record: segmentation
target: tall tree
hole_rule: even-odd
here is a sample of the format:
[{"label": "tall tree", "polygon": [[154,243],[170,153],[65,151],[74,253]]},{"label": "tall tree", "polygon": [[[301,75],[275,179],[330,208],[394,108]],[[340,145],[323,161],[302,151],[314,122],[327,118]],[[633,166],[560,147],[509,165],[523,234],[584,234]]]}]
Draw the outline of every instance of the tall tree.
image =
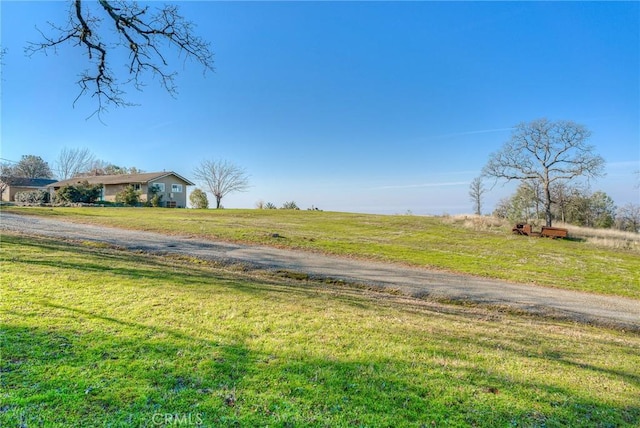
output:
[{"label": "tall tree", "polygon": [[224,160],[203,160],[193,173],[196,179],[202,182],[203,186],[216,198],[216,209],[220,208],[223,197],[230,193],[246,191],[249,187],[249,180],[246,171],[242,168],[234,164]]},{"label": "tall tree", "polygon": [[515,127],[510,140],[506,142],[501,150],[491,155],[483,170],[484,176],[507,180],[538,181],[543,190],[546,226],[552,226],[552,185],[559,181],[568,181],[581,177],[593,178],[601,175],[604,167],[604,159],[593,152],[593,147],[586,143],[590,136],[590,131],[582,125],[569,121],[559,121],[553,122],[546,119],[541,119],[526,123],[521,123]]},{"label": "tall tree", "polygon": [[583,189],[579,186],[573,186],[568,183],[561,181],[557,181],[552,187],[552,199],[554,202],[554,218],[558,218],[561,222],[566,223],[570,222],[569,212],[576,196],[582,193],[586,194],[587,193],[586,189]]},{"label": "tall tree", "polygon": [[[169,49],[174,48],[181,57],[198,62],[207,70],[213,70],[213,55],[207,42],[195,34],[193,24],[181,16],[176,5],[165,5],[153,9],[146,5],[142,6],[134,1],[100,0],[96,1],[72,0],[69,4],[69,17],[66,23],[49,23],[51,28],[48,32],[40,31],[43,41],[29,44],[26,50],[29,55],[39,52],[55,51],[59,46],[67,43],[84,50],[92,66],[81,73],[77,82],[80,88],[76,101],[84,94],[96,99],[97,107],[93,114],[100,114],[109,104],[117,107],[132,105],[124,97],[125,93],[123,86],[130,83],[139,91],[144,85],[144,78],[149,75],[159,80],[161,86],[173,96],[178,92],[174,80],[176,73],[169,69]],[[111,65],[111,59],[125,60],[124,66],[129,75],[122,81],[118,80]],[[118,64],[117,69],[121,69],[122,65]]]},{"label": "tall tree", "polygon": [[95,160],[95,156],[86,148],[75,148],[71,149],[66,147],[62,149],[55,162],[55,171],[60,180],[65,180],[76,176],[83,172],[88,171],[91,167]]},{"label": "tall tree", "polygon": [[29,178],[52,178],[53,174],[47,162],[43,160],[40,156],[32,155],[23,155],[20,161],[15,165],[14,170],[15,176]]},{"label": "tall tree", "polygon": [[477,177],[472,180],[470,185],[469,194],[474,206],[474,211],[476,215],[482,215],[482,198],[486,190],[481,177]]},{"label": "tall tree", "polygon": [[596,191],[589,197],[589,211],[590,215],[588,227],[609,228],[614,225],[615,219],[616,207],[612,198],[604,192],[600,191]]}]

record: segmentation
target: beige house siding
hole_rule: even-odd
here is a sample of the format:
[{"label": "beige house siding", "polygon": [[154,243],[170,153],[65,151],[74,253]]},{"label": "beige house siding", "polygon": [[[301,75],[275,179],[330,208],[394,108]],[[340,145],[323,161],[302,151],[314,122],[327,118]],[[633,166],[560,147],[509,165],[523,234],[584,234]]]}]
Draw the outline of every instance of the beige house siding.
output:
[{"label": "beige house siding", "polygon": [[[149,186],[153,186],[157,184],[164,184],[164,191],[159,192],[162,196],[162,201],[164,206],[171,206],[167,203],[175,202],[175,207],[180,208],[185,208],[187,205],[187,187],[188,183],[181,179],[175,176],[168,176],[157,180],[153,180],[149,182]],[[147,187],[142,191],[146,193],[149,200],[152,196]],[[178,184],[181,188],[181,191],[174,191],[173,186]]]},{"label": "beige house siding", "polygon": [[[102,198],[103,201],[115,202],[116,196],[119,193],[129,186],[129,184],[110,184],[108,185],[103,185],[103,189]],[[146,198],[146,194],[142,192],[141,196],[140,201],[144,203],[147,199]],[[139,184],[140,188],[145,187],[145,185]],[[134,184],[135,183],[129,183]]]},{"label": "beige house siding", "polygon": [[[175,207],[180,208],[185,208],[187,200],[186,194],[187,192],[187,183],[175,176],[168,176],[158,180],[151,181],[147,184],[143,183],[115,184],[103,186],[103,201],[115,202],[116,195],[130,185],[139,186],[140,196],[140,202],[144,204],[152,199],[153,195],[149,189],[156,184],[164,184],[164,191],[157,192],[162,195],[162,206],[169,206],[168,202],[175,202]],[[177,185],[181,186],[182,192],[172,191],[173,185]]]},{"label": "beige house siding", "polygon": [[[0,201],[15,201],[15,195],[20,192],[29,192],[38,190],[42,190],[46,191],[47,189],[46,185],[29,185],[27,186],[15,184],[14,185],[2,183],[6,186],[5,187],[0,197]],[[49,181],[54,182],[53,179]]]},{"label": "beige house siding", "polygon": [[8,186],[4,191],[2,194],[2,201],[15,201],[15,195],[20,192],[27,192],[37,190],[39,189],[31,187],[12,186]]}]

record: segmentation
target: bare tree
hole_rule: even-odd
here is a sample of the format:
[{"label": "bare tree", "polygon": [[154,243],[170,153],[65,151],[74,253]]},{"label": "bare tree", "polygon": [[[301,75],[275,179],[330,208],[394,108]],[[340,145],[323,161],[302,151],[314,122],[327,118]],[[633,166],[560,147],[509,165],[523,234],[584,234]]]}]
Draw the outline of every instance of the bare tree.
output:
[{"label": "bare tree", "polygon": [[244,169],[234,164],[224,160],[203,160],[193,173],[196,179],[202,182],[203,186],[215,196],[216,200],[216,209],[220,208],[222,198],[228,194],[234,192],[240,192],[248,190],[249,186],[248,175]]},{"label": "bare tree", "polygon": [[[40,31],[43,39],[40,43],[30,43],[25,50],[28,55],[40,52],[55,51],[59,46],[68,43],[83,49],[93,67],[82,72],[78,81],[80,91],[74,102],[84,95],[89,95],[97,100],[97,107],[92,115],[102,113],[109,105],[128,106],[133,105],[125,100],[122,86],[131,83],[139,91],[144,85],[143,77],[149,75],[158,79],[162,87],[174,97],[177,92],[174,80],[176,73],[168,69],[168,48],[176,48],[179,55],[199,63],[207,70],[213,71],[213,56],[208,43],[194,33],[193,24],[182,17],[176,5],[166,5],[152,10],[148,5],[141,6],[134,1],[100,0],[96,2],[84,0],[71,0],[70,4],[69,17],[64,25],[49,22],[53,35]],[[128,77],[122,84],[116,77],[109,62],[112,57],[128,58],[126,65]],[[117,52],[119,46],[122,53]]]},{"label": "bare tree", "polygon": [[59,179],[62,180],[75,177],[81,173],[89,170],[94,163],[95,157],[88,148],[76,148],[70,149],[65,147],[61,151],[55,163],[55,170]]},{"label": "bare tree", "polygon": [[569,121],[552,122],[546,119],[541,119],[528,123],[522,123],[516,126],[510,139],[499,152],[492,154],[483,170],[483,175],[497,179],[528,181],[537,181],[542,186],[546,225],[552,226],[552,185],[559,181],[568,181],[583,176],[588,178],[601,176],[604,166],[604,158],[593,153],[593,146],[586,144],[591,132],[583,126]]},{"label": "bare tree", "polygon": [[616,215],[616,220],[617,226],[620,230],[624,230],[634,232],[640,232],[640,205],[630,203],[618,208]]},{"label": "bare tree", "polygon": [[4,163],[0,163],[0,201],[4,200],[2,197],[4,192],[9,186],[13,184],[13,181],[15,177],[15,170],[14,166],[7,162],[2,162]]},{"label": "bare tree", "polygon": [[470,185],[469,195],[474,205],[474,211],[476,215],[481,215],[482,207],[482,199],[483,195],[486,191],[481,177],[475,177]]},{"label": "bare tree", "polygon": [[18,163],[14,166],[14,174],[16,177],[33,178],[52,178],[53,174],[47,162],[43,160],[40,156],[32,155],[23,155]]}]

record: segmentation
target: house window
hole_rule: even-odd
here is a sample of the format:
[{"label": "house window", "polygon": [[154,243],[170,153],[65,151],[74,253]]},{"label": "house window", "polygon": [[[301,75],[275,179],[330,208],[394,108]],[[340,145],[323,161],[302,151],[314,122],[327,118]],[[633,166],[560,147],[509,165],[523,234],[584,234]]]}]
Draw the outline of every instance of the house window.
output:
[{"label": "house window", "polygon": [[175,193],[182,193],[182,184],[172,184],[172,192]]},{"label": "house window", "polygon": [[165,191],[165,183],[154,183],[153,186],[154,187],[156,188],[158,192],[164,193]]},{"label": "house window", "polygon": [[141,185],[139,183],[136,183],[132,184],[132,185],[135,191],[139,191],[141,189]]}]

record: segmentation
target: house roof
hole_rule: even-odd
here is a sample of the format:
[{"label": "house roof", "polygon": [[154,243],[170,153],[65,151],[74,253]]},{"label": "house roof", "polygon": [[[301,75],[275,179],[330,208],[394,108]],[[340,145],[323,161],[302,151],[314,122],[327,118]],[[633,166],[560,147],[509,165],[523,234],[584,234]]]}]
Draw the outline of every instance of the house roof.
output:
[{"label": "house roof", "polygon": [[121,184],[138,183],[142,184],[157,180],[172,175],[183,181],[188,185],[194,185],[196,184],[174,172],[168,171],[170,172],[159,172],[135,174],[104,175],[100,176],[75,177],[73,178],[52,183],[49,187],[62,187],[67,185],[71,185],[87,181],[90,184],[101,184],[105,185],[116,184]]},{"label": "house roof", "polygon": [[37,178],[15,177],[7,177],[5,183],[11,186],[18,187],[27,187],[42,188],[46,187],[51,184],[56,182],[56,180],[43,178]]}]

